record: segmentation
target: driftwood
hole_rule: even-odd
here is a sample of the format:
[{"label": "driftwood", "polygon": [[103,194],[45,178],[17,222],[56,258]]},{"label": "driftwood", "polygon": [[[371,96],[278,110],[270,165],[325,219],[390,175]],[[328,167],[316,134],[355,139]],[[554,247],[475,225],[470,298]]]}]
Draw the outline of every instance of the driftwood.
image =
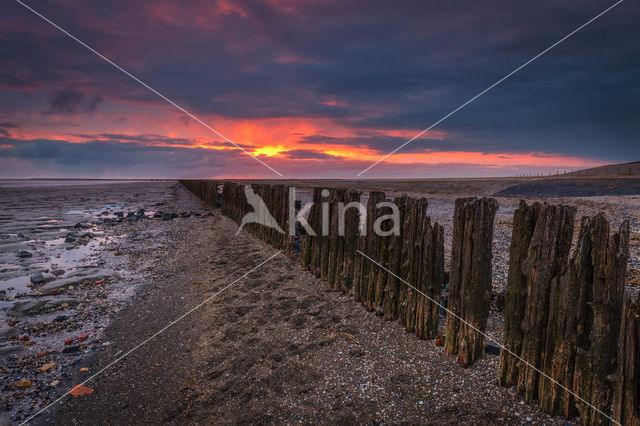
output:
[{"label": "driftwood", "polygon": [[448,313],[445,342],[445,353],[458,354],[458,362],[465,367],[471,364],[484,354],[484,340],[481,332],[485,332],[492,290],[492,277],[491,273],[493,226],[495,214],[498,208],[497,202],[491,198],[461,198],[456,200],[454,215]]}]

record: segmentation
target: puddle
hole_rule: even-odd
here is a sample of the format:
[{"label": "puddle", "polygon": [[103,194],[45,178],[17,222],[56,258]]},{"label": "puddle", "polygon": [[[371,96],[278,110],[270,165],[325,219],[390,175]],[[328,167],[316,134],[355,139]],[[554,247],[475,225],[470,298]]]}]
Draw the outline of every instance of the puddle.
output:
[{"label": "puddle", "polygon": [[15,297],[16,295],[28,293],[32,290],[27,286],[31,283],[29,276],[20,276],[13,278],[4,280],[0,280],[0,290],[5,291],[6,295],[0,301],[0,308],[8,308],[12,306],[15,302],[15,300],[7,301],[9,300],[2,300],[7,297]]}]

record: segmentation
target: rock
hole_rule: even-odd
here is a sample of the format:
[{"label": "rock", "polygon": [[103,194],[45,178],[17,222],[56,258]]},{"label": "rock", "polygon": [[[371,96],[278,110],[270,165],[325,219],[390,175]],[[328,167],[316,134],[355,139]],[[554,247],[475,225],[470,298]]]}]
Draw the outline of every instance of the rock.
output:
[{"label": "rock", "polygon": [[67,308],[70,306],[75,306],[82,302],[78,299],[68,298],[64,298],[62,299],[49,299],[45,304],[43,308],[45,310],[55,309],[60,307]]},{"label": "rock", "polygon": [[18,354],[24,351],[24,348],[20,346],[6,346],[4,347],[0,347],[0,358],[2,358],[17,354]]},{"label": "rock", "polygon": [[500,354],[501,349],[499,346],[492,342],[487,342],[486,345],[485,350],[485,354],[499,356]]},{"label": "rock", "polygon": [[0,338],[8,338],[16,336],[19,334],[19,330],[13,327],[2,327],[4,328],[0,328]]},{"label": "rock", "polygon": [[72,298],[60,298],[56,299],[50,298],[42,298],[40,299],[23,302],[16,302],[12,308],[12,311],[19,314],[26,315],[32,315],[37,314],[43,311],[55,309],[63,307],[75,306],[82,302],[80,300]]},{"label": "rock", "polygon": [[78,345],[69,345],[63,349],[62,353],[65,354],[79,352],[80,350],[80,346]]},{"label": "rock", "polygon": [[57,363],[52,361],[38,368],[39,371],[44,372],[48,371],[58,365]]},{"label": "rock", "polygon": [[74,236],[67,236],[64,241],[66,242],[64,243],[72,243],[76,241],[76,237]]},{"label": "rock", "polygon": [[26,379],[18,382],[17,386],[20,388],[27,387],[31,386],[31,381]]},{"label": "rock", "polygon": [[18,302],[13,305],[12,310],[16,313],[26,315],[37,314],[43,310],[47,300],[39,299],[41,300],[32,300],[24,302]]},{"label": "rock", "polygon": [[77,271],[69,275],[65,278],[52,281],[40,288],[39,291],[46,294],[54,290],[61,289],[65,289],[70,286],[80,285],[84,282],[94,282],[108,279],[113,275],[113,271],[101,269],[89,269],[87,270]]},{"label": "rock", "polygon": [[43,276],[42,273],[38,273],[30,276],[30,279],[31,283],[36,284],[41,284],[45,281]]},{"label": "rock", "polygon": [[64,315],[58,315],[51,321],[54,322],[63,322],[67,320],[68,318],[68,316]]},{"label": "rock", "polygon": [[80,396],[90,394],[91,394],[95,391],[93,389],[85,386],[81,384],[79,384],[74,387],[69,393],[70,395],[75,396]]},{"label": "rock", "polygon": [[56,276],[60,276],[65,274],[65,271],[62,269],[57,269],[53,271],[52,270],[52,274]]},{"label": "rock", "polygon": [[25,250],[22,250],[18,252],[17,255],[18,258],[30,258],[34,255],[30,252]]}]

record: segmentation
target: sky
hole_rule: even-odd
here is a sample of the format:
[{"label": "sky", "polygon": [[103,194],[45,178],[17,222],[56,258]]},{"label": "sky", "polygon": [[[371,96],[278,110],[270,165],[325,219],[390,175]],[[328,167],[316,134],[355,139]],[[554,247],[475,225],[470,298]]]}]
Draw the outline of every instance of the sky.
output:
[{"label": "sky", "polygon": [[[288,178],[351,178],[616,2],[591,0],[487,1],[270,0],[266,1],[21,0],[34,9],[217,131],[219,135],[168,103],[15,1],[5,0],[0,17],[0,178],[46,177],[145,178],[279,178],[247,152]],[[510,176],[534,173],[554,173],[611,163],[640,160],[640,49],[639,2],[627,0],[362,175],[366,178],[415,178],[470,176]]]}]

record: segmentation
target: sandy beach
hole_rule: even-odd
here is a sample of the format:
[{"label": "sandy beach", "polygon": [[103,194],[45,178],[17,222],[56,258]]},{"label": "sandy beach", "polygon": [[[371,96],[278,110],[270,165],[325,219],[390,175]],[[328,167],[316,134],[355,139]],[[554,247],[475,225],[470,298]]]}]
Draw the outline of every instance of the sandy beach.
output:
[{"label": "sandy beach", "polygon": [[[50,185],[3,185],[0,190],[3,208],[0,219],[0,301],[1,415],[5,422],[21,422],[97,372],[101,374],[86,384],[94,393],[67,397],[36,417],[33,422],[51,424],[223,423],[450,422],[453,414],[459,422],[508,424],[532,422],[566,424],[566,420],[547,416],[534,404],[525,404],[513,389],[499,387],[496,378],[499,357],[489,353],[471,368],[463,368],[436,346],[365,310],[348,296],[326,289],[326,284],[303,271],[296,260],[281,254],[133,352],[126,354],[171,322],[233,282],[277,251],[238,228],[232,221],[205,205],[177,181]],[[638,284],[640,215],[640,196],[608,196],[545,198],[548,202],[576,204],[579,216],[605,211],[614,226],[629,218],[632,232],[628,281],[630,289]],[[512,215],[520,197],[500,196],[494,234],[494,296],[505,290]],[[428,215],[445,226],[445,251],[448,260],[454,197],[487,191],[488,182],[475,180],[464,192],[422,186],[411,194],[429,198]],[[502,335],[502,317],[493,303],[487,331],[498,338]],[[368,189],[386,189],[391,196],[401,194],[387,184],[372,183]],[[299,197],[304,200],[305,189],[300,184]],[[102,371],[125,353],[127,357]]]}]

